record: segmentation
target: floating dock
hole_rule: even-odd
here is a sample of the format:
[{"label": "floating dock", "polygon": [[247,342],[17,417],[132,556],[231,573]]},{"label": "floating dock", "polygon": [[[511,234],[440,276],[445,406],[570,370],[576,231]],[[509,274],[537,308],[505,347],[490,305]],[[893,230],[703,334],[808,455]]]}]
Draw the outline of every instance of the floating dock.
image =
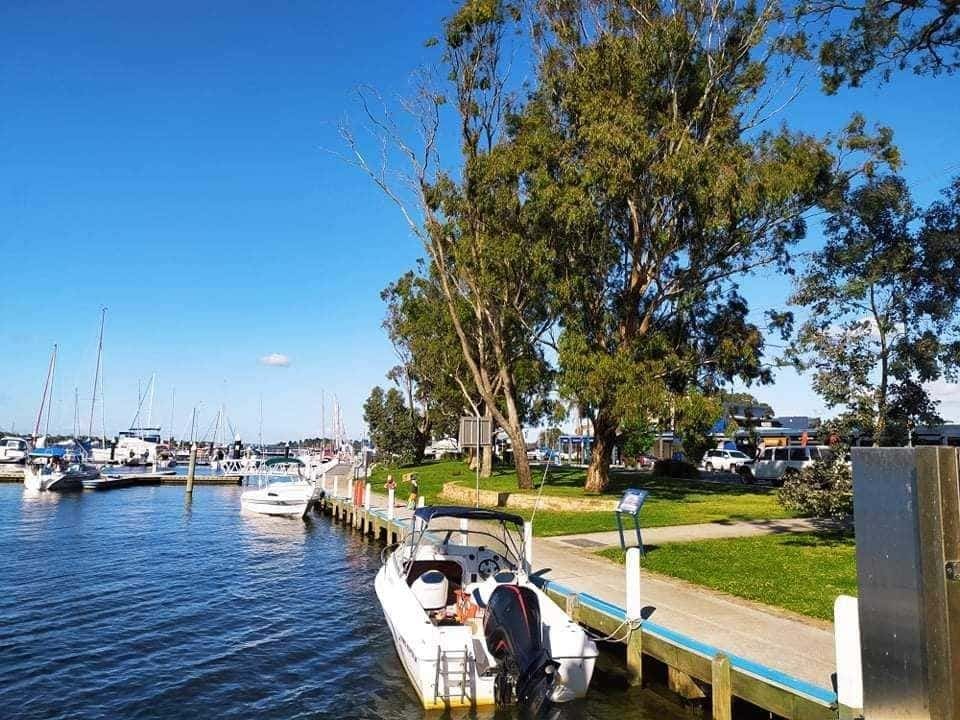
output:
[{"label": "floating dock", "polygon": [[[752,705],[754,718],[757,708],[788,720],[834,720],[847,714],[847,709],[838,707],[836,694],[829,684],[829,673],[821,683],[810,681],[811,671],[796,664],[803,662],[802,655],[790,650],[798,620],[782,617],[785,634],[768,639],[770,646],[780,645],[796,673],[726,649],[718,640],[716,630],[724,622],[735,623],[744,618],[735,618],[737,606],[727,602],[727,617],[709,622],[715,638],[699,638],[647,619],[635,624],[628,622],[626,610],[614,602],[551,579],[563,562],[578,567],[588,558],[568,551],[565,555],[550,552],[546,542],[538,539],[534,544],[534,561],[549,568],[538,573],[540,587],[578,622],[600,636],[614,636],[625,649],[625,665],[632,684],[638,685],[653,677],[689,703],[705,708],[716,720],[730,720]],[[366,491],[364,504],[356,506],[353,501],[353,478],[339,477],[325,482],[325,497],[317,503],[316,510],[368,537],[389,544],[399,542],[409,527],[412,512],[402,506],[390,508],[386,497]],[[817,665],[826,666],[833,662],[832,645],[814,632],[814,651],[821,656]],[[605,572],[617,572],[622,579],[625,571],[597,558],[595,562],[604,563]],[[541,548],[550,556],[545,562],[537,559]],[[764,613],[774,625],[781,617]],[[825,638],[833,638],[829,630],[819,629]],[[812,673],[820,677],[821,666]],[[656,607],[643,609],[656,614]]]}]

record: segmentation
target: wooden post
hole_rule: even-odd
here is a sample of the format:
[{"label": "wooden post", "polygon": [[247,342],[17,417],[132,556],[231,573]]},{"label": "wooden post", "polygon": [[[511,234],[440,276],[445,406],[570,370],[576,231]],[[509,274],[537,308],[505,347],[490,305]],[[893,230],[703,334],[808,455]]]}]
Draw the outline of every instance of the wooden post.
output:
[{"label": "wooden post", "polygon": [[371,483],[367,482],[365,486],[364,504],[365,508],[369,511],[371,507],[372,489]]},{"label": "wooden post", "polygon": [[395,509],[395,489],[391,487],[388,491],[388,500],[387,517],[388,521],[392,521],[394,519]]},{"label": "wooden post", "polygon": [[422,494],[418,497],[417,506],[419,508],[421,508],[425,506],[425,498]]},{"label": "wooden post", "polygon": [[335,475],[333,479],[333,496],[336,500],[339,494],[339,476]]},{"label": "wooden post", "polygon": [[711,689],[712,701],[712,720],[732,720],[732,702],[731,667],[729,658],[722,653],[716,655],[712,662],[712,685]]},{"label": "wooden post", "polygon": [[191,445],[189,457],[188,470],[186,485],[186,494],[192,495],[195,475],[197,451],[197,447],[195,443]]},{"label": "wooden post", "polygon": [[629,625],[629,633],[627,637],[627,667],[631,685],[641,686],[643,681],[642,662],[642,613],[640,567],[640,548],[632,547],[627,550],[625,563],[626,573],[626,620]]},{"label": "wooden post", "polygon": [[579,622],[579,606],[580,608],[579,595],[576,593],[571,593],[565,597],[565,613],[575,622]]}]

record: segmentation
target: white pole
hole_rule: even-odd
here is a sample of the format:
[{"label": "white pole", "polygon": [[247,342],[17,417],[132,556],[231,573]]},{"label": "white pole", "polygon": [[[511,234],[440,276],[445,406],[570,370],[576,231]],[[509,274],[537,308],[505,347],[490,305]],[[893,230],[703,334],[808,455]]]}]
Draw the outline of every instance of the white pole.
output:
[{"label": "white pole", "polygon": [[425,498],[422,494],[418,497],[417,506],[419,508],[421,508],[425,506]]},{"label": "white pole", "polygon": [[395,505],[395,489],[391,487],[388,491],[388,496],[387,519],[392,520],[394,519]]},{"label": "white pole", "polygon": [[860,711],[863,707],[863,687],[858,602],[857,598],[844,595],[840,595],[835,599],[834,612],[835,653],[837,673],[837,698],[839,706]]},{"label": "white pole", "polygon": [[339,495],[339,476],[334,476],[333,481],[333,497],[338,499]]},{"label": "white pole", "polygon": [[523,532],[524,540],[524,559],[526,566],[526,571],[528,574],[532,572],[533,548],[533,529],[532,522],[526,521],[528,522],[524,522]]},{"label": "white pole", "polygon": [[460,533],[461,541],[461,545],[466,546],[468,545],[469,538],[468,534],[469,530],[469,520],[465,518],[461,518],[459,522]]},{"label": "white pole", "polygon": [[365,486],[364,503],[364,507],[369,510],[371,507],[372,487],[371,483],[367,482]]},{"label": "white pole", "polygon": [[640,550],[636,547],[627,548],[626,557],[626,620],[640,620],[642,608],[641,595],[640,560]]},{"label": "white pole", "polygon": [[347,484],[347,496],[352,503],[353,500],[353,489],[354,481],[352,477],[349,477]]}]

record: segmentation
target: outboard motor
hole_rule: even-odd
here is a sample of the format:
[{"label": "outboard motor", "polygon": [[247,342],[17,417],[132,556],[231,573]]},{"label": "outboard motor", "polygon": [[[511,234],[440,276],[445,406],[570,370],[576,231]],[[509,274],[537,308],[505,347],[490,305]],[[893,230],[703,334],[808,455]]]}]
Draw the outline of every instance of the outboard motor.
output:
[{"label": "outboard motor", "polygon": [[552,660],[543,645],[540,609],[537,595],[530,588],[514,585],[499,585],[492,592],[486,607],[484,623],[486,645],[499,666],[495,680],[495,696],[498,707],[510,704],[515,691],[516,702],[527,710],[532,716],[536,716],[548,701],[555,682],[558,664]]}]

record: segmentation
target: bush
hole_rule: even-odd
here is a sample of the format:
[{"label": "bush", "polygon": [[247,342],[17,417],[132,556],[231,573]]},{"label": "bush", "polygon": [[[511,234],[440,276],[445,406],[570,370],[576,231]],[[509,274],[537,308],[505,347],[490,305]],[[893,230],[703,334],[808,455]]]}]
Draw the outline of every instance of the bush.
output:
[{"label": "bush", "polygon": [[696,466],[688,462],[670,459],[662,459],[655,462],[653,467],[652,474],[655,477],[669,477],[685,479],[699,479],[700,473]]},{"label": "bush", "polygon": [[778,500],[786,509],[807,516],[842,518],[851,515],[853,511],[852,471],[849,466],[838,457],[829,462],[819,462],[787,478],[778,492]]}]

